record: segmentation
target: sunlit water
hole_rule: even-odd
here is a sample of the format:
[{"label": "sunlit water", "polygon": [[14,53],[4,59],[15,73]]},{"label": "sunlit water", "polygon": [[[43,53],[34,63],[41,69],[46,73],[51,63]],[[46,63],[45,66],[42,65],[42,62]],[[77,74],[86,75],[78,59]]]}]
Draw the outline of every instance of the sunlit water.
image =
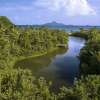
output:
[{"label": "sunlit water", "polygon": [[50,53],[46,55],[40,57],[27,59],[17,62],[15,66],[23,68],[31,69],[32,72],[34,76],[38,77],[42,76],[46,78],[47,80],[51,80],[53,82],[53,86],[56,87],[60,86],[61,85],[72,84],[74,80],[75,77],[78,77],[79,73],[79,68],[80,60],[78,58],[79,52],[80,54],[80,49],[84,46],[85,42],[85,40],[81,38],[75,37],[70,36],[69,39],[68,46],[68,50],[63,50],[61,49],[52,53]]}]

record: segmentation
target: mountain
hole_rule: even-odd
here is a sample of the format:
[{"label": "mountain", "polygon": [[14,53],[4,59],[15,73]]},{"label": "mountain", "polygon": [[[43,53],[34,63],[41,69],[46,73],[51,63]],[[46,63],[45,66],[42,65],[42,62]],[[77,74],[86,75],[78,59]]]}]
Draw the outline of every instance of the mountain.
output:
[{"label": "mountain", "polygon": [[54,21],[53,22],[44,24],[42,25],[44,26],[56,28],[66,27],[66,25],[61,23],[58,23]]},{"label": "mountain", "polygon": [[68,32],[77,31],[81,30],[79,29],[81,28],[86,29],[90,29],[96,27],[94,28],[99,28],[100,30],[100,26],[96,26],[84,25],[86,26],[82,25],[67,25],[53,21],[54,22],[44,24],[41,26],[45,26],[51,28],[57,29],[61,29],[62,31],[62,29]]}]

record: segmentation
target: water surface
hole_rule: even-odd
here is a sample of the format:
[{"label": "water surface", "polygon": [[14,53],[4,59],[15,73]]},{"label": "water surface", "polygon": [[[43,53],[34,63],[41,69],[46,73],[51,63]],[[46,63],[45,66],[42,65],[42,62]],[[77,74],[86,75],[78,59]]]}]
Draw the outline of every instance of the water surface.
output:
[{"label": "water surface", "polygon": [[79,73],[79,68],[80,60],[78,58],[79,53],[81,48],[84,46],[85,40],[81,38],[77,37],[73,37],[71,36],[69,37],[68,46],[68,50],[59,49],[59,50],[48,54],[40,57],[27,59],[17,62],[16,64],[17,68],[19,66],[22,68],[27,68],[31,69],[32,72],[34,76],[38,77],[42,76],[46,78],[48,80],[49,80],[53,81],[54,85],[54,86],[58,86],[62,85],[71,84],[73,83],[75,77],[78,77]]}]

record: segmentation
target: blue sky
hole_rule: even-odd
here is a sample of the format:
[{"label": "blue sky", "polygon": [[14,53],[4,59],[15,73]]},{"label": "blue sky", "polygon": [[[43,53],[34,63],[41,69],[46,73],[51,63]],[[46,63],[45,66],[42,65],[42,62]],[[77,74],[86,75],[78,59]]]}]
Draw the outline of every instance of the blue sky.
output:
[{"label": "blue sky", "polygon": [[3,16],[7,16],[14,22],[12,23],[19,24],[41,24],[53,21],[55,21],[69,25],[100,25],[100,0],[0,0],[0,15]]}]

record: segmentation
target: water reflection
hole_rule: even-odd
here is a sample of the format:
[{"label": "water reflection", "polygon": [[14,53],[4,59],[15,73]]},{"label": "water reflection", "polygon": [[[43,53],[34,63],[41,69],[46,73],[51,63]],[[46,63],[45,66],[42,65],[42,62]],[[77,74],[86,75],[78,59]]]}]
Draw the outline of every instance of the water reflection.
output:
[{"label": "water reflection", "polygon": [[32,70],[33,75],[35,75],[37,77],[43,76],[44,77],[48,80],[52,80],[54,84],[53,85],[57,87],[58,86],[63,84],[64,85],[68,84],[72,84],[75,77],[77,77],[79,73],[79,64],[80,62],[77,56],[79,55],[80,49],[84,46],[85,40],[81,38],[73,37],[69,37],[68,48],[68,50],[63,50],[61,49],[54,52],[40,57],[34,58],[23,60],[19,62],[16,63],[16,66],[21,66],[23,68],[28,68]]}]

